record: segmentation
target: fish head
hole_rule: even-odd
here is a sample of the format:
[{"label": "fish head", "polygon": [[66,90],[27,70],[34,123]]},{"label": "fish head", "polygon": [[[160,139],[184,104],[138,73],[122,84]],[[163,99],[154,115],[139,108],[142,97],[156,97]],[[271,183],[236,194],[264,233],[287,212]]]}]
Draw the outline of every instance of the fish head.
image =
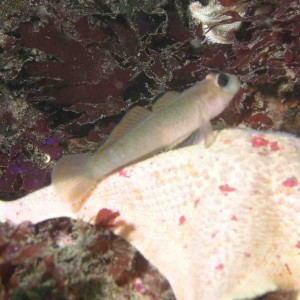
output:
[{"label": "fish head", "polygon": [[204,99],[210,118],[213,118],[220,114],[227,106],[240,89],[241,83],[236,75],[221,72],[219,73],[209,73],[206,77],[204,81],[206,86],[206,96]]}]

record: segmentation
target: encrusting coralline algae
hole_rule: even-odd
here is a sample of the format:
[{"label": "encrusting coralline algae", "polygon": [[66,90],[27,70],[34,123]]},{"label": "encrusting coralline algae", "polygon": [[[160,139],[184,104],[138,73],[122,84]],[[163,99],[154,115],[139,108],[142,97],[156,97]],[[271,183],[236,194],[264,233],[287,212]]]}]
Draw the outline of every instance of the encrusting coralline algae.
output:
[{"label": "encrusting coralline algae", "polygon": [[123,169],[104,179],[96,188],[79,211],[74,212],[69,204],[63,202],[55,192],[52,185],[13,202],[0,202],[0,221],[9,220],[17,224],[27,220],[36,223],[51,218],[63,216],[82,219],[91,223],[99,222],[103,216],[114,215],[111,219],[112,230],[126,239],[138,249],[169,281],[178,300],[211,299],[237,299],[254,297],[269,291],[280,289],[291,290],[300,288],[300,201],[300,140],[292,135],[241,129],[225,129],[218,134],[215,142],[208,148],[202,143],[161,154]]}]

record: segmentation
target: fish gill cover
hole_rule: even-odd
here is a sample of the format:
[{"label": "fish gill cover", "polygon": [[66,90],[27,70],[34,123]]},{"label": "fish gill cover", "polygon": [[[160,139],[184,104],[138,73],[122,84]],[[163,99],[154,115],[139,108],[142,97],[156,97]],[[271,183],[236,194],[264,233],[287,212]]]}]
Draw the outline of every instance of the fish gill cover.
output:
[{"label": "fish gill cover", "polygon": [[[116,123],[131,106],[137,104],[149,107],[153,100],[166,90],[181,90],[204,78],[209,71],[214,69],[237,74],[243,83],[244,87],[226,111],[215,121],[215,125],[228,126],[243,124],[253,128],[280,130],[299,134],[300,126],[299,106],[300,86],[299,79],[300,47],[300,9],[298,1],[246,1],[246,14],[240,17],[233,9],[226,12],[234,21],[243,20],[241,26],[232,33],[232,44],[212,44],[204,41],[201,25],[192,20],[188,8],[191,2],[186,0],[118,1],[92,0],[87,1],[5,0],[0,2],[0,101],[0,195],[2,199],[15,199],[50,183],[50,172],[55,161],[64,153],[90,152],[107,137]],[[114,243],[108,259],[97,256],[96,261],[107,271],[94,273],[76,289],[77,278],[63,268],[57,266],[64,260],[74,261],[82,268],[91,268],[89,259],[78,261],[76,255],[66,258],[68,250],[61,249],[55,244],[58,236],[63,236],[63,244],[76,231],[70,221],[64,221],[60,228],[56,221],[50,221],[45,225],[24,227],[16,229],[1,224],[0,249],[0,272],[2,297],[9,296],[13,299],[33,299],[34,295],[47,291],[56,299],[69,298],[70,290],[77,300],[90,285],[97,290],[107,289],[107,280],[126,300],[134,294],[143,299],[171,299],[170,292],[163,298],[158,295],[168,287],[158,273],[145,267],[146,262],[133,266],[136,255],[133,249]],[[85,253],[95,237],[93,232],[90,236],[91,241],[83,241],[75,251]],[[86,229],[86,225],[74,222],[80,240]],[[227,7],[242,2],[219,0],[220,4]],[[21,277],[27,289],[26,293],[20,288]],[[192,41],[200,38],[200,45],[195,47]],[[49,227],[55,227],[58,233],[53,234]],[[74,274],[79,274],[83,270],[78,268]],[[28,269],[35,265],[35,269],[28,273]],[[118,290],[121,281],[123,289]]]}]

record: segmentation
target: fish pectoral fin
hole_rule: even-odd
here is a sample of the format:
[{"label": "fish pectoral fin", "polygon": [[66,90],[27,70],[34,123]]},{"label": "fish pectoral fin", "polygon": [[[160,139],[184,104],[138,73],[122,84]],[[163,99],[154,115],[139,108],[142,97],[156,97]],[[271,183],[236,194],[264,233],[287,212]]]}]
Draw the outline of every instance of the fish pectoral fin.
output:
[{"label": "fish pectoral fin", "polygon": [[97,152],[101,151],[109,146],[119,139],[124,135],[130,131],[140,123],[151,115],[153,113],[145,108],[138,106],[136,106],[127,112],[119,124],[114,128],[112,132],[107,139],[105,143],[101,146]]},{"label": "fish pectoral fin", "polygon": [[186,146],[196,144],[200,142],[204,139],[205,145],[205,147],[210,147],[215,140],[217,136],[217,133],[213,129],[211,122],[207,121],[209,122],[204,122],[204,124],[198,129],[192,133],[190,137],[184,142],[189,144],[185,145]]},{"label": "fish pectoral fin", "polygon": [[193,132],[185,136],[169,145],[168,147],[163,150],[166,151],[177,149],[180,148],[185,147],[196,144],[202,141],[203,139],[203,133],[198,130],[198,129]]},{"label": "fish pectoral fin", "polygon": [[207,148],[211,146],[216,139],[217,135],[218,135],[218,131],[214,131],[210,122],[207,122],[205,126],[204,125],[202,129],[204,140],[205,138],[205,147]]},{"label": "fish pectoral fin", "polygon": [[168,105],[172,102],[172,100],[177,98],[180,94],[179,92],[173,91],[168,91],[155,102],[152,107],[152,111],[155,112],[164,107]]},{"label": "fish pectoral fin", "polygon": [[52,172],[52,183],[57,194],[63,201],[68,201],[70,204],[74,212],[79,211],[82,206],[89,195],[93,190],[95,188],[98,181],[92,177],[92,173],[90,169],[90,156],[83,154],[76,154],[72,155],[68,155],[61,158],[56,164]]}]

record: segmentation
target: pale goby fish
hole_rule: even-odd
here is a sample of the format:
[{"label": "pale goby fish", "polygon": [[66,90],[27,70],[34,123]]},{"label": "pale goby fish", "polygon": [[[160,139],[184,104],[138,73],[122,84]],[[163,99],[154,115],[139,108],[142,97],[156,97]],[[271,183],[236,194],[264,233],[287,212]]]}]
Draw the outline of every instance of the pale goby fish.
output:
[{"label": "pale goby fish", "polygon": [[64,156],[55,165],[52,175],[52,181],[56,190],[61,197],[72,202],[75,211],[80,208],[84,200],[95,187],[98,182],[111,173],[125,166],[144,159],[163,150],[169,149],[181,143],[187,145],[197,143],[202,135],[206,140],[208,145],[211,141],[211,120],[222,112],[238,91],[241,86],[237,76],[225,73],[209,73],[203,81],[197,83],[181,93],[175,92],[168,92],[154,104],[151,111],[141,107],[135,107],[126,114],[120,123],[113,131],[105,143],[93,155],[81,154]]},{"label": "pale goby fish", "polygon": [[98,184],[79,211],[74,212],[69,201],[60,198],[60,193],[56,193],[52,185],[37,191],[15,201],[6,202],[0,201],[0,221],[10,220],[16,224],[26,221],[37,223],[51,218],[70,217],[93,223],[101,221],[100,215],[103,219],[111,213],[111,229],[135,246],[170,282],[177,300],[224,300],[251,299],[269,291],[282,290],[300,290],[300,139],[292,135],[243,129],[224,129],[218,134],[214,143],[208,149],[203,143],[166,152],[129,166],[107,177]]}]

